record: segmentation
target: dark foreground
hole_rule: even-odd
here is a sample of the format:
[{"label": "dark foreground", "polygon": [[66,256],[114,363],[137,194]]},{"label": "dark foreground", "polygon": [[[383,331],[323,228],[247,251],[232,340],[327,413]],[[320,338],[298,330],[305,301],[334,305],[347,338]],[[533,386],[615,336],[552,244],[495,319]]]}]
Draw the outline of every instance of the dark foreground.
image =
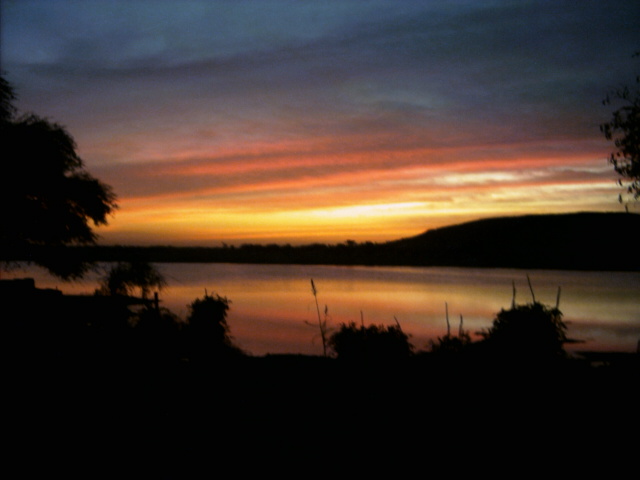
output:
[{"label": "dark foreground", "polygon": [[129,306],[125,301],[101,296],[72,298],[45,291],[33,296],[6,290],[3,318],[3,428],[5,468],[17,478],[213,478],[218,476],[263,477],[370,476],[415,476],[445,470],[453,474],[507,474],[563,472],[574,477],[583,466],[593,475],[596,464],[609,479],[638,456],[638,354],[629,354],[606,366],[570,360],[546,364],[501,358],[419,355],[401,361],[357,363],[312,356],[276,356],[254,357],[231,350],[220,356],[196,355],[199,350],[176,350],[173,336],[139,335],[125,323]]},{"label": "dark foreground", "polygon": [[[5,381],[5,438],[9,440],[11,460],[19,459],[23,474],[44,469],[85,478],[108,477],[185,478],[196,472],[198,478],[211,478],[222,471],[288,473],[302,467],[301,476],[338,467],[359,473],[391,466],[398,476],[405,468],[424,467],[439,461],[479,461],[485,455],[526,460],[532,469],[551,459],[573,457],[577,469],[595,451],[599,460],[615,451],[618,460],[609,466],[610,473],[637,455],[638,427],[638,359],[604,369],[570,364],[551,369],[502,365],[489,371],[486,365],[417,360],[401,365],[342,365],[338,361],[319,357],[269,356],[202,364],[106,363],[95,360],[22,364],[11,361]],[[503,469],[502,460],[493,459],[495,469]]]}]

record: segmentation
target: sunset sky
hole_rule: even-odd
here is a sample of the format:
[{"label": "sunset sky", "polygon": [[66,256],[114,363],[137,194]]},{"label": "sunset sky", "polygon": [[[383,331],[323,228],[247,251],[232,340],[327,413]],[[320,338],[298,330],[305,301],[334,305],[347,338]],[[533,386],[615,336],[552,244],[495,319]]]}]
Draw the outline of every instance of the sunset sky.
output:
[{"label": "sunset sky", "polygon": [[600,103],[610,89],[634,82],[640,60],[631,56],[640,49],[640,4],[637,0],[461,1],[292,1],[2,0],[1,69],[18,94],[17,107],[23,112],[33,112],[64,125],[75,139],[88,171],[114,188],[120,207],[108,226],[97,230],[103,243],[198,245],[364,241],[385,241],[418,234],[427,229],[490,216],[581,211],[619,211],[617,178],[606,159],[612,147],[599,132],[599,124],[608,120],[613,108]]}]

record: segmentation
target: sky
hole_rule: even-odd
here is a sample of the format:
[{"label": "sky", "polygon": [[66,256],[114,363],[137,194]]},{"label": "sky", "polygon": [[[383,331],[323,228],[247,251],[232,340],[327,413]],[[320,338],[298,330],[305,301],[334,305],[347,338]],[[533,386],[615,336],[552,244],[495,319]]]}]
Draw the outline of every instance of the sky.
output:
[{"label": "sky", "polygon": [[614,146],[599,132],[599,125],[609,119],[614,107],[601,105],[610,89],[634,83],[640,60],[631,56],[640,49],[640,3],[634,0],[472,1],[235,0],[231,1],[69,0],[1,0],[1,72],[16,90],[20,112],[32,112],[63,125],[74,138],[87,171],[115,189],[119,206],[108,226],[96,229],[102,244],[237,246],[244,243],[340,243],[347,240],[381,242],[419,234],[429,229],[494,216],[585,211],[624,211],[617,200],[620,187],[607,157]]}]

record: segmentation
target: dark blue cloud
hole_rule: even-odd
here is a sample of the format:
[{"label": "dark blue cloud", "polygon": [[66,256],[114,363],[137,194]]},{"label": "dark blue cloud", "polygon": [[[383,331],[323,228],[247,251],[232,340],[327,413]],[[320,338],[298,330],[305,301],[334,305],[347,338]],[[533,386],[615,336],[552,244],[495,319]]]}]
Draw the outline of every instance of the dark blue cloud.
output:
[{"label": "dark blue cloud", "polygon": [[544,1],[540,2],[410,1],[308,1],[35,1],[3,2],[3,68],[18,89],[21,105],[69,123],[82,139],[94,137],[89,128],[111,135],[126,129],[150,136],[177,121],[193,124],[196,132],[208,121],[219,134],[249,127],[276,136],[384,134],[392,141],[410,144],[420,138],[431,145],[452,141],[451,130],[460,144],[567,138],[586,138],[597,135],[597,126],[603,116],[600,101],[610,87],[633,80],[637,64],[630,57],[640,46],[637,31],[640,3],[632,1]]}]

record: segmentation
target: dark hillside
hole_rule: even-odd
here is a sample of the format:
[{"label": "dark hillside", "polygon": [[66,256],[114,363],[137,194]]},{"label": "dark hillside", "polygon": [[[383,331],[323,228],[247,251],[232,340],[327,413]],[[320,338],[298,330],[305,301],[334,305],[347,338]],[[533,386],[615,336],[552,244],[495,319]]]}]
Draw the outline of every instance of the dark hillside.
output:
[{"label": "dark hillside", "polygon": [[636,235],[640,230],[640,215],[623,213],[575,213],[564,214],[490,218],[431,230],[417,236],[384,243],[366,243],[348,242],[336,245],[314,244],[297,246],[272,244],[268,245],[248,244],[237,247],[111,246],[50,247],[32,248],[28,251],[4,251],[5,260],[28,261],[37,256],[61,259],[66,258],[108,262],[121,261],[212,263],[304,264],[343,265],[447,266],[468,267],[584,270],[640,271],[640,261],[633,250]]},{"label": "dark hillside", "polygon": [[573,214],[538,215],[492,218],[431,230],[418,236],[387,243],[392,256],[414,265],[569,269],[576,270],[639,270],[640,262],[631,247],[640,229],[640,215],[623,213],[577,213]]}]

